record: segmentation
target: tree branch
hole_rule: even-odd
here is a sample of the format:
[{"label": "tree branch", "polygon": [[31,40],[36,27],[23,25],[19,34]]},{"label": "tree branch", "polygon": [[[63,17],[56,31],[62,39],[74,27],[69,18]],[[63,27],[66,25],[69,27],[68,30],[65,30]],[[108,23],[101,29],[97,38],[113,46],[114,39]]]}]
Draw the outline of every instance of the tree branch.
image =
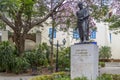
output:
[{"label": "tree branch", "polygon": [[52,10],[50,10],[52,11],[48,13],[50,14],[47,14],[44,18],[39,20],[35,22],[33,22],[31,23],[31,27],[28,29],[31,29],[35,26],[40,24],[49,18],[55,11],[58,7],[60,7],[65,0],[63,0],[59,3],[57,4],[59,5],[55,6],[56,7]]},{"label": "tree branch", "polygon": [[20,32],[23,26],[22,19],[22,15],[24,8],[24,4],[22,3],[20,7],[20,8],[15,15],[16,18],[14,19],[15,21],[15,26],[17,29],[18,27]]},{"label": "tree branch", "polygon": [[12,23],[12,22],[9,21],[4,15],[0,14],[0,19],[10,27],[11,27],[14,31],[15,27]]}]

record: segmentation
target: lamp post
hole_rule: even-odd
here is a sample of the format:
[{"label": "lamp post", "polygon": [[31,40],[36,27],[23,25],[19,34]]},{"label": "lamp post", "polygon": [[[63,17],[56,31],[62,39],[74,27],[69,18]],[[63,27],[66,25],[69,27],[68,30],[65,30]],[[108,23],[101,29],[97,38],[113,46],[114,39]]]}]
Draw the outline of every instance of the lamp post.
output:
[{"label": "lamp post", "polygon": [[58,53],[59,41],[57,39],[57,48],[56,59],[56,72],[58,72]]},{"label": "lamp post", "polygon": [[[56,55],[56,67],[55,71],[58,72],[59,65],[58,62],[59,54],[58,56],[59,50],[59,46],[64,46],[66,42],[65,37],[62,41],[63,44],[59,44],[59,41],[57,39],[57,44],[53,44],[56,45],[57,50]],[[49,41],[51,45],[51,38]]]},{"label": "lamp post", "polygon": [[58,64],[58,54],[59,50],[58,47],[60,46],[64,46],[66,42],[65,38],[62,40],[63,44],[59,44],[59,41],[57,39],[57,47],[56,60],[56,72],[58,72],[59,65]]}]

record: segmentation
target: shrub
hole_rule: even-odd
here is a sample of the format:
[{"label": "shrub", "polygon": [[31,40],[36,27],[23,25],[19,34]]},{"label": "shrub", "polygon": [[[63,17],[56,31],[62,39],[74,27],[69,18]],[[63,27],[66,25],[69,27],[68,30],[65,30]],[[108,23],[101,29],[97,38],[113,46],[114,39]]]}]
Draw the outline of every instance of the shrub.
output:
[{"label": "shrub", "polygon": [[66,48],[62,50],[59,52],[59,58],[58,56],[59,60],[58,61],[60,70],[65,70],[69,71],[70,69],[70,48]]},{"label": "shrub", "polygon": [[0,43],[0,65],[1,63],[0,67],[0,71],[12,72],[17,73],[23,72],[24,70],[28,68],[29,65],[27,61],[25,61],[27,60],[21,57],[17,57],[15,53],[15,49],[16,50],[14,45],[10,44],[8,41],[4,41]]},{"label": "shrub", "polygon": [[[70,80],[70,76],[69,76],[64,72],[59,72],[57,73],[53,73],[52,75],[48,75],[38,76],[32,78],[29,80]],[[120,80],[120,75],[116,74],[103,74],[96,79],[97,80]],[[74,79],[72,80],[89,80],[85,77],[79,77]]]},{"label": "shrub", "polygon": [[47,60],[44,54],[42,53],[40,53],[36,51],[33,51],[29,52],[25,52],[24,57],[25,58],[26,58],[32,69],[34,67],[47,65]]},{"label": "shrub", "polygon": [[41,45],[39,45],[38,49],[36,49],[35,53],[37,54],[38,58],[38,63],[39,61],[38,65],[43,66],[47,66],[48,64],[48,62],[46,54],[47,52],[46,48],[47,44],[45,47],[45,43]]},{"label": "shrub", "polygon": [[[112,80],[112,76],[109,74],[104,74],[100,76],[96,79],[99,80]],[[114,79],[113,78],[113,80],[114,80]]]},{"label": "shrub", "polygon": [[39,51],[39,52],[44,54],[46,57],[48,61],[49,63],[50,61],[49,56],[50,58],[50,53],[51,47],[48,46],[47,43],[41,43],[43,44],[39,45],[37,51]]},{"label": "shrub", "polygon": [[4,41],[0,43],[0,67],[1,71],[6,71],[6,72],[10,71],[12,67],[11,68],[11,64],[14,60],[15,55],[12,53],[14,53],[14,49],[15,49],[13,45],[12,45],[7,41],[8,42]]},{"label": "shrub", "polygon": [[70,80],[70,77],[66,76],[65,77],[53,79],[56,80]]},{"label": "shrub", "polygon": [[0,45],[0,71],[4,71],[8,72],[9,70],[9,72],[20,73],[27,70],[31,65],[31,68],[35,68],[39,66],[46,66],[48,63],[46,56],[46,50],[45,47],[46,49],[45,45],[43,49],[43,45],[41,48],[41,44],[35,51],[29,51],[24,53],[26,54],[22,57],[18,57],[18,56],[15,46],[11,44],[7,41],[3,41],[5,42],[1,42]]},{"label": "shrub", "polygon": [[37,65],[38,63],[38,57],[36,53],[32,51],[30,53],[29,51],[24,53],[24,58],[26,58],[26,59],[30,65],[32,67]]},{"label": "shrub", "polygon": [[15,74],[21,73],[25,71],[29,68],[30,65],[25,58],[17,57],[16,57],[14,62],[12,64],[14,65],[12,69],[12,72],[17,73]]},{"label": "shrub", "polygon": [[67,75],[66,74],[65,72],[59,72],[51,74],[55,77],[53,78],[61,78]]},{"label": "shrub", "polygon": [[51,75],[41,75],[43,76],[38,76],[34,77],[31,79],[29,80],[53,80],[53,76]]},{"label": "shrub", "polygon": [[105,67],[105,62],[99,62],[99,64],[101,67]]},{"label": "shrub", "polygon": [[112,79],[115,80],[120,80],[120,75],[116,74],[112,74]]},{"label": "shrub", "polygon": [[111,53],[111,48],[107,46],[102,46],[99,50],[99,58],[102,59],[107,59],[111,58],[112,54]]},{"label": "shrub", "polygon": [[87,77],[80,77],[82,78],[79,77],[74,79],[75,80],[88,80]]},{"label": "shrub", "polygon": [[66,74],[65,72],[64,72],[60,72],[56,73],[51,74],[53,75],[49,75],[37,76],[30,79],[31,80],[67,80],[65,79],[70,80],[70,79]]}]

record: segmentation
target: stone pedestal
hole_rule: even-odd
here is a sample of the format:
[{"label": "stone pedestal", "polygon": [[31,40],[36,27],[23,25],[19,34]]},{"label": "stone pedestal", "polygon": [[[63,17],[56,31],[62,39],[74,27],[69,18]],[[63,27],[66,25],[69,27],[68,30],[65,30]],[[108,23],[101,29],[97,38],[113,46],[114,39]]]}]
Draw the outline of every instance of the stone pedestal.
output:
[{"label": "stone pedestal", "polygon": [[98,75],[98,46],[95,44],[79,44],[71,46],[71,79],[73,79],[79,77],[84,77],[82,76],[87,77],[88,80],[96,80],[96,79]]}]

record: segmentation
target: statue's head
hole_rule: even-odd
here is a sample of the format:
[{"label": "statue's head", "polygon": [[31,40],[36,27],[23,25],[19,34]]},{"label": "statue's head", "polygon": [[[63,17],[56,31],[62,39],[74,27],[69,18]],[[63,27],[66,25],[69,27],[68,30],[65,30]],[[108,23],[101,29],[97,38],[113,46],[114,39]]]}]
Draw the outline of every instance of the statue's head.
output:
[{"label": "statue's head", "polygon": [[83,8],[83,4],[84,3],[80,2],[79,1],[78,6],[81,10]]}]

